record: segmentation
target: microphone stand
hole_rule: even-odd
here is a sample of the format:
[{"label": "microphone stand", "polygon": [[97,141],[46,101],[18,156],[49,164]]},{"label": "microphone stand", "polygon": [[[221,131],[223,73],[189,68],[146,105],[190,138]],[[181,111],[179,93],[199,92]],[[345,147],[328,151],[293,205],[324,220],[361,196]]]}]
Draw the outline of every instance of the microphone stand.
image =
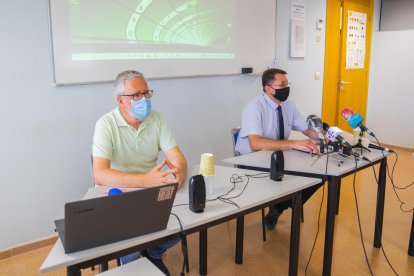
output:
[{"label": "microphone stand", "polygon": [[[331,158],[336,161],[337,161],[337,166],[340,167],[343,162],[344,164],[343,159],[342,161],[339,154],[337,159],[332,156],[333,155],[329,156],[329,143],[325,143],[327,142],[323,139],[320,139],[321,143],[321,149],[325,149],[327,151],[321,151],[323,157],[324,154],[325,156],[326,154],[327,158]],[[335,152],[334,149],[333,149],[331,153],[332,155]],[[313,165],[312,163],[311,167]],[[318,158],[319,160],[319,155]],[[336,153],[338,153],[337,151]],[[316,160],[315,161],[316,163]]]},{"label": "microphone stand", "polygon": [[362,157],[363,153],[363,149],[368,150],[366,151],[371,152],[371,150],[366,147],[365,148],[362,144],[363,131],[364,132],[361,128],[360,134],[359,132],[358,143],[353,146],[353,148],[359,148],[360,150],[360,154]]}]

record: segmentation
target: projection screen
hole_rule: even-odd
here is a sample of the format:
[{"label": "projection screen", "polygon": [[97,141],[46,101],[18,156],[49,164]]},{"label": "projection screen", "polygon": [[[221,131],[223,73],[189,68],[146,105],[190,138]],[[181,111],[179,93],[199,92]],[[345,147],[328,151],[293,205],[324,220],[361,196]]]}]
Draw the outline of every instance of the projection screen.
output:
[{"label": "projection screen", "polygon": [[51,36],[55,85],[64,85],[112,81],[119,72],[129,69],[141,71],[148,78],[153,79],[198,76],[240,74],[242,67],[252,67],[254,73],[261,73],[275,56],[275,28],[276,0],[261,0],[257,1],[245,0],[54,0],[49,2]]}]

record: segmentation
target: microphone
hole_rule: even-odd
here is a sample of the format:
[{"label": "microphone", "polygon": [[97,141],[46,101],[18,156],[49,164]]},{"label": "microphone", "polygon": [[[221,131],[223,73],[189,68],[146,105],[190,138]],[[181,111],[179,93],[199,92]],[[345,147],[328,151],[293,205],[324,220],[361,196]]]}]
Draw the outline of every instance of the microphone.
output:
[{"label": "microphone", "polygon": [[351,108],[345,107],[342,111],[341,113],[343,118],[346,120],[348,120],[350,116],[354,115],[354,111]]},{"label": "microphone", "polygon": [[326,137],[330,140],[334,142],[337,141],[342,145],[349,148],[352,148],[352,145],[348,142],[347,142],[345,138],[340,135],[343,131],[337,127],[329,127],[329,125],[325,124],[327,125],[325,126],[330,128],[326,129],[323,129],[327,131]]},{"label": "microphone", "polygon": [[368,146],[368,148],[370,148],[382,151],[388,152],[392,152],[394,151],[388,148],[385,148],[375,144],[371,144],[371,142]]},{"label": "microphone", "polygon": [[364,119],[360,114],[356,113],[354,113],[352,109],[348,108],[344,108],[342,111],[342,116],[353,129],[357,128],[355,127],[360,127],[362,131],[365,131],[373,137],[375,137],[374,133],[371,131],[362,123]]},{"label": "microphone", "polygon": [[[352,136],[353,135],[349,133],[344,131],[337,127],[330,127],[328,123],[323,122],[323,130],[327,131],[326,137],[330,139],[332,141],[336,141],[334,137],[338,137],[340,138],[336,140],[338,140],[342,138],[347,143],[351,145],[355,145],[355,140],[353,140]],[[362,145],[365,147],[374,149],[387,152],[393,152],[393,150],[388,148],[385,148],[376,144],[371,143],[369,139],[362,137]]]},{"label": "microphone", "polygon": [[338,151],[338,153],[344,156],[349,156],[351,155],[362,159],[366,161],[370,161],[366,157],[362,156],[352,150],[352,145],[346,141],[344,137],[343,137],[338,133],[342,133],[343,131],[337,127],[331,127],[326,123],[324,123],[323,126],[325,131],[327,131],[326,137],[331,141],[336,142],[336,141],[339,143],[340,147]]},{"label": "microphone", "polygon": [[324,141],[325,139],[324,134],[323,136],[322,130],[323,124],[320,118],[316,115],[309,115],[306,120],[308,128],[317,133],[320,140]]}]

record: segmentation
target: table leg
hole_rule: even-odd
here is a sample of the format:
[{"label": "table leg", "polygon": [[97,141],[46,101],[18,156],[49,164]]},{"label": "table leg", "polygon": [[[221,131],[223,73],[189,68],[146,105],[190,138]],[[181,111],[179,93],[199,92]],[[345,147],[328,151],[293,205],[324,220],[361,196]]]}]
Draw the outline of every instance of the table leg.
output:
[{"label": "table leg", "polygon": [[412,220],[411,231],[409,245],[408,253],[410,256],[414,256],[414,210],[413,213],[413,218]]},{"label": "table leg", "polygon": [[302,202],[302,195],[300,191],[292,200],[292,208],[291,229],[290,246],[289,269],[289,276],[296,276],[298,272],[299,245],[300,237],[300,222]]},{"label": "table leg", "polygon": [[199,257],[200,267],[199,269],[200,275],[207,275],[207,229],[206,229],[199,231]]},{"label": "table leg", "polygon": [[337,200],[338,192],[338,188],[340,180],[340,177],[336,176],[328,176],[328,200],[327,205],[326,224],[325,241],[324,250],[323,273],[324,276],[331,275],[332,257],[333,245],[335,217]]},{"label": "table leg", "polygon": [[385,199],[386,179],[386,170],[387,158],[384,158],[381,162],[380,167],[378,183],[377,198],[377,202],[375,222],[374,237],[374,247],[379,248],[381,247],[382,231],[383,223],[384,203]]},{"label": "table leg", "polygon": [[99,273],[102,273],[108,270],[108,262],[104,262],[100,264],[99,265]]},{"label": "table leg", "polygon": [[80,266],[78,264],[76,265],[68,266],[67,269],[67,276],[80,276],[81,274]]},{"label": "table leg", "polygon": [[244,216],[243,216],[236,218],[236,255],[235,260],[236,264],[242,264],[243,262],[243,249],[244,229]]},{"label": "table leg", "polygon": [[339,180],[338,187],[337,196],[336,209],[335,214],[338,215],[339,211],[340,194],[341,188],[341,180]]}]

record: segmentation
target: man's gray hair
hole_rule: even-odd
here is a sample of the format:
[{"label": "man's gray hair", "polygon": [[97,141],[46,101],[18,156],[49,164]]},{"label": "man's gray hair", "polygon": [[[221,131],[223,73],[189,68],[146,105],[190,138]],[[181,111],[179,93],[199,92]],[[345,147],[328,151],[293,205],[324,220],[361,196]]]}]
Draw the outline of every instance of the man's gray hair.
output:
[{"label": "man's gray hair", "polygon": [[137,78],[145,78],[143,74],[137,71],[133,70],[126,70],[117,75],[117,76],[114,83],[114,94],[115,98],[123,94],[125,89],[125,81],[130,79]]}]

